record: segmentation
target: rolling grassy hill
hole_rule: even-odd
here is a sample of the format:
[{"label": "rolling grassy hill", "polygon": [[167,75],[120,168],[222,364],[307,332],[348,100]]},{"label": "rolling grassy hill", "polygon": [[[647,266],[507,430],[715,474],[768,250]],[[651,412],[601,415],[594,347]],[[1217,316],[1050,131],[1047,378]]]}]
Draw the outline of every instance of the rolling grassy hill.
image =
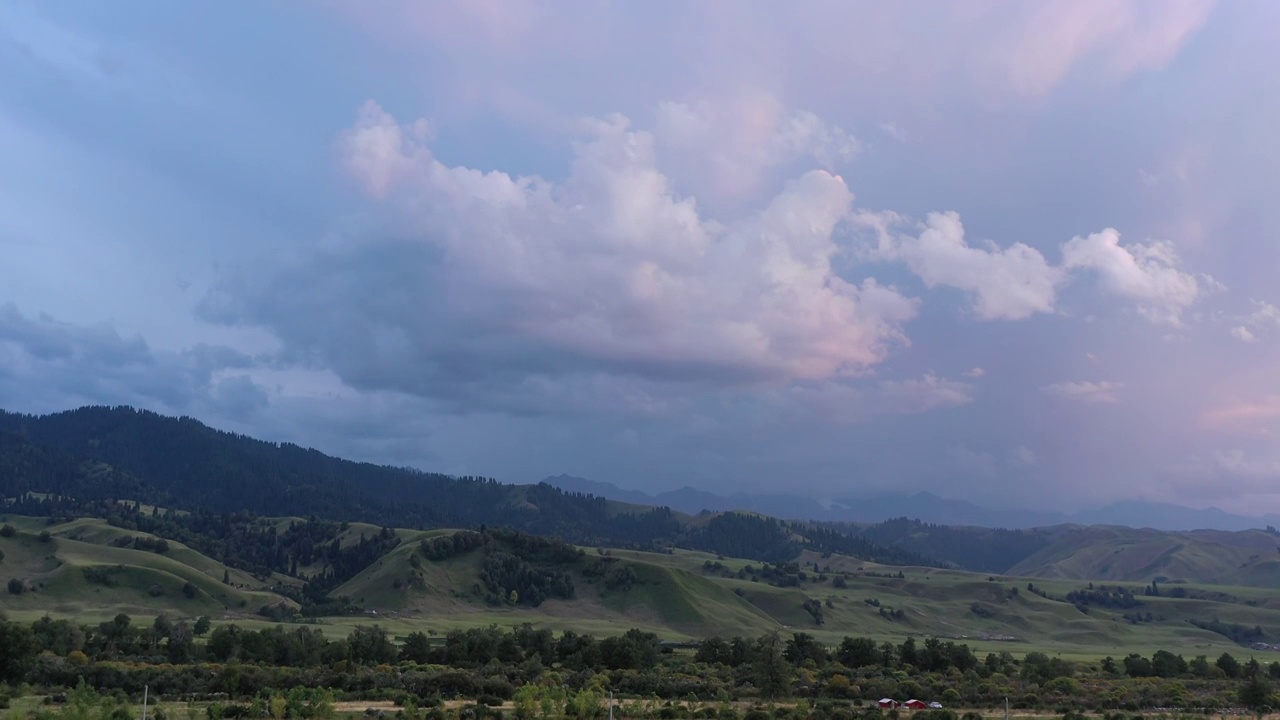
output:
[{"label": "rolling grassy hill", "polygon": [[[1280,644],[1280,538],[1268,532],[1178,532],[1071,526],[1022,530],[945,527],[901,518],[870,527],[783,521],[752,513],[708,513],[692,516],[536,486],[517,486],[350,462],[305,449],[222,433],[188,418],[169,418],[125,408],[88,408],[41,418],[0,413],[0,495],[14,514],[23,508],[58,519],[11,518],[18,532],[1,540],[0,582],[20,577],[31,590],[0,596],[0,609],[19,617],[50,613],[94,619],[119,613],[250,618],[262,606],[293,606],[280,592],[337,612],[351,612],[346,597],[396,631],[528,622],[601,634],[639,627],[672,639],[804,630],[831,642],[850,634],[897,640],[908,634],[960,638],[990,650],[1048,649],[1071,654],[1127,654],[1161,647],[1210,655],[1260,640]],[[492,584],[491,551],[520,555],[510,539],[439,557],[420,551],[421,543],[487,524],[577,543],[582,550],[527,562],[518,582],[549,572],[575,589],[572,593],[552,592],[541,602]],[[1131,596],[1123,608],[1081,595],[1091,584],[1124,585]],[[334,631],[370,619],[366,615],[323,620]],[[155,553],[156,536],[123,527],[146,528],[166,536],[167,550]],[[1142,594],[1153,580],[1163,587],[1159,597]]]},{"label": "rolling grassy hill", "polygon": [[1280,538],[1261,530],[1235,532],[1199,531],[1174,533],[1145,529],[1097,526],[1064,530],[1051,544],[1014,565],[1007,573],[1031,577],[1133,582],[1157,580],[1215,583],[1280,588]]},{"label": "rolling grassy hill", "polygon": [[[441,632],[462,626],[527,624],[608,635],[636,626],[674,640],[804,631],[832,644],[849,634],[896,641],[907,635],[960,639],[984,651],[1051,651],[1074,657],[1097,657],[1172,648],[1189,655],[1239,652],[1241,645],[1225,635],[1190,622],[1218,621],[1218,629],[1260,630],[1268,643],[1280,639],[1280,599],[1269,589],[1166,581],[1158,597],[1145,596],[1141,585],[1126,586],[1134,593],[1134,607],[1112,608],[1075,602],[1067,594],[1091,588],[1089,582],[1065,576],[1000,576],[939,568],[885,566],[851,557],[804,552],[785,570],[770,576],[762,563],[693,551],[652,552],[582,548],[573,560],[531,564],[567,573],[574,585],[573,597],[550,597],[536,606],[492,601],[482,586],[486,552],[516,550],[499,541],[442,559],[426,559],[421,541],[453,535],[457,530],[395,530],[401,542],[332,592],[355,599],[368,610],[363,616],[322,619],[322,628],[339,636],[356,624],[377,621],[399,635],[424,629]],[[177,618],[205,615],[254,625],[269,622],[254,615],[262,606],[292,603],[268,589],[273,584],[299,581],[279,575],[264,582],[172,541],[164,553],[119,546],[145,536],[89,517],[50,525],[42,518],[8,517],[17,533],[0,539],[0,579],[23,577],[31,590],[0,598],[0,608],[12,617],[33,619],[46,613],[97,622],[120,612],[145,617],[165,612]],[[352,525],[344,533],[344,541],[380,528]],[[1067,553],[1042,567],[1059,566],[1079,554]],[[626,576],[627,582],[612,583],[604,570]]]},{"label": "rolling grassy hill", "polygon": [[[165,612],[177,617],[234,617],[249,616],[265,605],[297,605],[268,589],[273,583],[290,583],[294,580],[278,576],[265,583],[239,570],[222,565],[185,546],[170,540],[164,553],[121,546],[139,537],[155,542],[158,538],[113,527],[101,520],[89,518],[48,526],[43,518],[7,517],[4,522],[16,530],[10,537],[0,537],[0,550],[5,554],[0,564],[0,577],[6,583],[17,578],[27,589],[19,595],[7,591],[0,599],[0,610],[13,617],[39,616],[46,613],[96,620],[109,618],[120,612],[149,617]],[[223,584],[224,575],[231,583]]]},{"label": "rolling grassy hill", "polygon": [[[1239,629],[1259,627],[1267,638],[1280,638],[1280,599],[1264,589],[1184,583],[1166,583],[1165,589],[1183,596],[1143,597],[1143,586],[1134,585],[1135,607],[1114,609],[1070,601],[1067,594],[1088,589],[1088,583],[1073,579],[997,576],[936,568],[883,566],[849,557],[806,553],[796,559],[806,578],[793,586],[765,579],[760,563],[683,550],[666,553],[585,549],[580,559],[556,566],[572,575],[576,592],[572,599],[550,598],[536,606],[487,603],[479,587],[485,548],[437,561],[425,560],[415,542],[405,542],[335,591],[361,602],[391,628],[406,631],[425,627],[437,630],[487,624],[510,626],[528,622],[551,628],[607,633],[637,626],[672,639],[804,631],[832,644],[848,634],[888,640],[910,635],[961,639],[986,651],[1047,650],[1078,657],[1119,656],[1169,647],[1193,655],[1239,651],[1241,646],[1224,635],[1192,625],[1191,620],[1216,620]],[[591,567],[606,557],[612,568],[630,568],[635,581],[611,589]],[[820,605],[822,624],[805,606]],[[451,531],[433,531],[413,538],[444,536]],[[815,561],[824,572],[812,572]],[[350,621],[326,620],[344,626]],[[407,582],[415,574],[421,582]]]}]

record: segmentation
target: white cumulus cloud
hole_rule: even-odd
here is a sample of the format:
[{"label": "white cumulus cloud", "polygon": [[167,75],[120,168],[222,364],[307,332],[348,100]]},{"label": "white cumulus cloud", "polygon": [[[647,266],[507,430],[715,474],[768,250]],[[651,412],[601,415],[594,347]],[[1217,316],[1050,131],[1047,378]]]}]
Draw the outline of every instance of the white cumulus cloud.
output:
[{"label": "white cumulus cloud", "polygon": [[689,186],[701,196],[732,200],[742,199],[760,189],[767,171],[803,160],[829,170],[854,160],[862,144],[843,128],[831,125],[811,112],[787,109],[773,94],[756,91],[689,102],[663,102],[658,106],[653,136],[666,173],[680,184]]},{"label": "white cumulus cloud", "polygon": [[1097,233],[1073,238],[1063,248],[1063,267],[1069,270],[1090,270],[1096,272],[1104,289],[1111,293],[1137,302],[1142,313],[1153,321],[1177,326],[1181,324],[1181,313],[1201,296],[1202,288],[1195,275],[1179,270],[1177,254],[1172,244],[1166,242],[1138,243],[1120,246],[1120,233],[1109,228]]},{"label": "white cumulus cloud", "polygon": [[[402,124],[371,102],[338,141],[344,165],[370,196],[385,203],[408,231],[408,240],[353,236],[308,258],[292,277],[251,278],[212,294],[205,313],[219,320],[268,325],[295,355],[326,359],[346,381],[366,388],[391,388],[429,395],[457,385],[457,374],[483,376],[490,392],[508,373],[513,384],[556,387],[555,377],[634,377],[657,382],[695,380],[718,384],[828,379],[856,375],[883,361],[894,344],[907,342],[902,326],[917,313],[917,301],[871,279],[849,283],[833,269],[836,225],[851,211],[853,196],[841,178],[820,169],[805,172],[764,203],[722,223],[704,218],[696,198],[679,195],[658,162],[653,133],[633,129],[621,115],[586,122],[567,177],[558,181],[445,165],[430,152],[426,123]],[[788,122],[794,148],[816,141],[844,145],[807,126],[803,117]],[[379,282],[377,302],[365,293],[368,282]]]},{"label": "white cumulus cloud", "polygon": [[918,235],[891,233],[889,227],[900,219],[895,216],[860,216],[861,221],[877,230],[879,242],[873,254],[882,260],[901,260],[930,287],[945,286],[961,289],[974,295],[974,314],[985,320],[1017,320],[1053,311],[1057,287],[1063,280],[1062,270],[1050,265],[1038,250],[1020,242],[1003,249],[990,243],[985,248],[968,245],[959,215],[953,212],[929,213]]}]

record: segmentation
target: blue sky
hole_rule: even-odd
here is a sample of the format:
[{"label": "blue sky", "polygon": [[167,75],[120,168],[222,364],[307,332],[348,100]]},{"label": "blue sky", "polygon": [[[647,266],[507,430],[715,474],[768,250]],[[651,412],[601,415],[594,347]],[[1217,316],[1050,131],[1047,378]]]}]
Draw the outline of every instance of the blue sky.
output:
[{"label": "blue sky", "polygon": [[1280,291],[1276,291],[1280,112],[1280,8],[1271,3],[1133,0],[804,3],[439,2],[85,3],[7,3],[0,16],[0,406],[39,413],[90,403],[126,403],[199,417],[217,426],[359,458],[527,483],[562,471],[630,487],[802,492],[826,498],[917,489],[994,504],[1075,508],[1127,497],[1280,512]]}]

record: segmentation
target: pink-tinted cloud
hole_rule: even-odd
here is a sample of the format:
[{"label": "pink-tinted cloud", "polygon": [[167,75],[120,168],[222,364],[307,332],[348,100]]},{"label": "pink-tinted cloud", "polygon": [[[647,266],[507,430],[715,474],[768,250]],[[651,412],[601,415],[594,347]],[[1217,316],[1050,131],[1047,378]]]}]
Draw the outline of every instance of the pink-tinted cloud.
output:
[{"label": "pink-tinted cloud", "polygon": [[[421,3],[407,0],[372,3],[333,3],[331,7],[383,41],[411,49],[415,43],[453,57],[459,77],[500,79],[505,68],[513,80],[536,68],[543,72],[572,63],[591,63],[619,71],[597,82],[632,84],[635,91],[678,97],[693,89],[759,87],[802,101],[833,91],[844,96],[873,88],[882,92],[894,86],[901,95],[952,91],[981,92],[992,100],[1044,98],[1079,70],[1094,83],[1111,83],[1166,66],[1206,22],[1214,6],[1213,0],[1051,0],[1036,3],[996,0],[941,5],[921,0],[887,3],[870,0],[820,0],[803,4],[731,3],[641,4],[607,1],[560,4],[533,3],[525,0]],[[548,87],[525,90],[562,94],[553,72],[540,81]],[[840,76],[838,88],[827,80]]]},{"label": "pink-tinted cloud", "polygon": [[1215,407],[1203,414],[1201,421],[1204,428],[1215,430],[1256,430],[1280,424],[1280,396],[1268,396],[1253,399],[1236,401]]},{"label": "pink-tinted cloud", "polygon": [[[562,182],[447,166],[439,162],[416,134],[370,103],[340,142],[347,170],[376,198],[391,197],[425,243],[442,250],[452,303],[481,325],[499,327],[538,343],[607,365],[656,368],[697,366],[721,369],[731,377],[758,376],[791,379],[822,379],[861,371],[884,360],[891,343],[903,341],[902,324],[915,315],[916,302],[872,280],[853,285],[834,273],[831,260],[839,250],[832,233],[851,208],[853,197],[841,179],[823,171],[806,172],[764,205],[722,224],[701,217],[696,199],[675,194],[666,175],[656,165],[653,134],[631,129],[623,117],[592,121],[576,148],[570,176]],[[409,338],[410,344],[431,343],[431,338]]]}]

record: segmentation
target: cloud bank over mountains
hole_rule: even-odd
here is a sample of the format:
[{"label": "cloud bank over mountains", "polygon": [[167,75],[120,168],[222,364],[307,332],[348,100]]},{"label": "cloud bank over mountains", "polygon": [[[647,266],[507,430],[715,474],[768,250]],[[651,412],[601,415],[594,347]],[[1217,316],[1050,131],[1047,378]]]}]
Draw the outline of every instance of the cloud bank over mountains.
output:
[{"label": "cloud bank over mountains", "polygon": [[[1280,180],[1280,145],[1268,129],[1280,113],[1280,80],[1241,68],[1270,66],[1277,52],[1265,35],[1280,11],[1197,0],[1017,3],[1001,0],[943,8],[921,2],[642,6],[600,1],[579,12],[521,1],[257,8],[252,22],[283,43],[248,34],[244,20],[218,7],[96,14],[22,2],[0,12],[0,56],[17,80],[0,91],[1,194],[0,387],[11,410],[49,411],[81,403],[130,403],[202,416],[213,424],[367,459],[526,482],[565,471],[634,488],[767,492],[780,485],[826,498],[907,489],[984,501],[1078,507],[1130,497],[1280,511],[1276,356],[1280,341],[1274,282],[1280,247],[1268,237],[1280,214],[1260,189]],[[224,28],[229,45],[194,42],[205,27]]]}]

